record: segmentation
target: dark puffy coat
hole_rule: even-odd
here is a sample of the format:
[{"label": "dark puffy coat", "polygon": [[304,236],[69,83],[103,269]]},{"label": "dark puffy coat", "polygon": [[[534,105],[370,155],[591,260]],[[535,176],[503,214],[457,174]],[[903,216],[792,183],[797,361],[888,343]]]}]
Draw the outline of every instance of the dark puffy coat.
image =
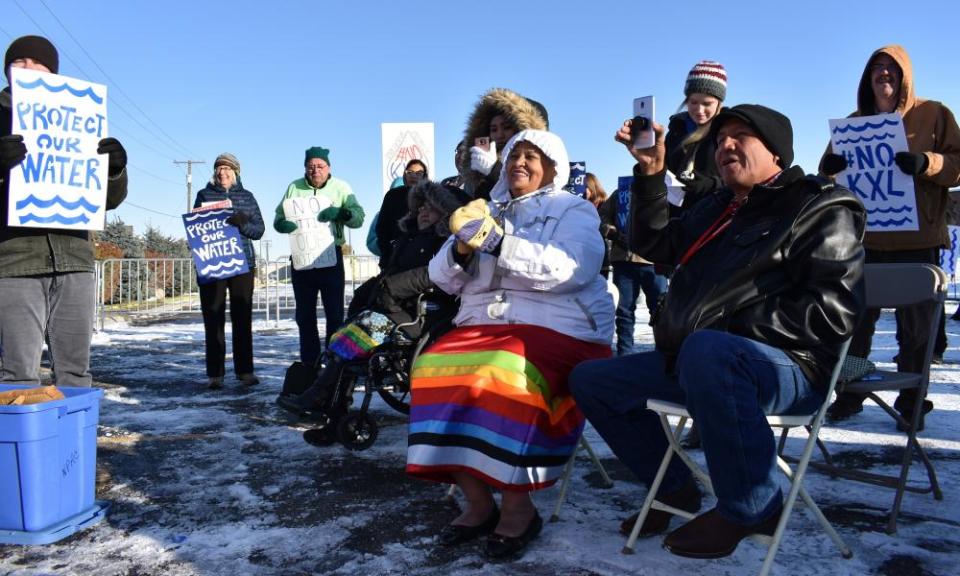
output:
[{"label": "dark puffy coat", "polygon": [[682,210],[687,210],[701,199],[720,189],[722,184],[715,162],[716,143],[706,137],[695,143],[684,146],[682,142],[693,131],[690,126],[688,113],[682,112],[669,117],[668,130],[665,139],[667,168],[682,182],[685,178],[684,174],[691,173],[696,178],[708,179],[712,181],[712,186],[696,194],[688,192],[684,199]]},{"label": "dark puffy coat", "polygon": [[[408,207],[406,215],[398,221],[399,236],[392,244],[389,259],[378,276],[367,281],[356,291],[348,315],[353,315],[368,307],[373,307],[385,312],[396,322],[407,322],[418,313],[415,308],[418,296],[434,286],[429,277],[427,265],[450,234],[447,222],[451,213],[470,199],[463,191],[426,180],[411,189],[407,195]],[[456,309],[456,299],[436,289],[429,299],[432,303],[431,317],[451,317]],[[418,230],[416,223],[417,215],[423,203],[429,203],[440,211],[441,217],[435,225],[424,230]]]},{"label": "dark puffy coat", "polygon": [[[798,364],[814,387],[824,390],[842,342],[851,335],[864,306],[864,287],[862,277],[865,210],[857,198],[846,189],[804,174],[798,166],[784,171],[771,186],[754,186],[748,201],[735,213],[728,227],[677,269],[655,319],[654,332],[657,348],[670,359],[675,358],[686,336],[698,329],[716,329],[749,338],[783,350]],[[633,186],[632,249],[655,263],[676,264],[689,247],[715,222],[734,196],[726,187],[676,218],[669,219],[663,174],[652,176],[636,175]]]},{"label": "dark puffy coat", "polygon": [[392,188],[385,194],[377,220],[376,229],[377,245],[380,252],[380,263],[381,269],[385,268],[390,260],[392,249],[392,244],[401,234],[398,224],[399,220],[408,214],[408,199],[410,188],[405,185]]},{"label": "dark puffy coat", "polygon": [[197,208],[206,202],[217,202],[225,200],[230,200],[235,213],[242,212],[247,215],[249,219],[243,226],[239,226],[243,248],[248,264],[251,269],[256,267],[256,256],[253,245],[252,240],[258,240],[264,235],[265,225],[258,204],[252,193],[244,188],[238,176],[237,183],[226,192],[220,184],[208,183],[206,187],[198,192],[193,208]]}]

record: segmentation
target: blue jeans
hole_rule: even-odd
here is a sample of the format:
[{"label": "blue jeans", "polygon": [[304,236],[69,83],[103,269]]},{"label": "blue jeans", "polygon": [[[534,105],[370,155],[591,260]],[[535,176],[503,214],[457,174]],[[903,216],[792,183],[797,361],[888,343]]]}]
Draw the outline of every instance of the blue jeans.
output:
[{"label": "blue jeans", "polygon": [[615,322],[617,338],[617,355],[622,356],[636,352],[634,345],[635,311],[639,294],[642,289],[648,311],[652,316],[660,295],[667,289],[667,280],[665,276],[656,273],[652,264],[643,264],[631,262],[613,262],[613,281],[619,293],[619,299],[616,311]]},{"label": "blue jeans", "polygon": [[320,356],[321,349],[316,310],[319,292],[326,321],[325,343],[329,343],[329,338],[344,322],[344,297],[345,275],[341,249],[336,247],[337,263],[331,267],[292,271],[292,282],[296,306],[295,317],[299,332],[300,358],[304,364],[313,365]]},{"label": "blue jeans", "polygon": [[[580,363],[569,376],[570,388],[581,410],[622,462],[647,486],[651,484],[668,445],[656,413],[646,409],[646,401],[651,398],[684,403],[699,426],[702,444],[721,515],[732,522],[749,525],[765,520],[777,512],[782,504],[782,495],[776,480],[776,443],[765,414],[814,413],[823,402],[823,395],[811,386],[797,365],[781,350],[749,339],[713,330],[700,330],[687,337],[679,354],[676,374],[666,374],[663,355],[657,351]],[[682,487],[692,474],[678,458],[672,458],[660,492],[670,493]]]}]

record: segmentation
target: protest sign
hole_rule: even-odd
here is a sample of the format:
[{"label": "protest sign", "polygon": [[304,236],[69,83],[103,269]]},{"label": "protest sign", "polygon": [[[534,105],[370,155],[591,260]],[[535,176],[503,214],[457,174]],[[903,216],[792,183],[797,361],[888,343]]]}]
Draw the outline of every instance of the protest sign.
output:
[{"label": "protest sign", "polygon": [[335,266],[337,260],[333,233],[330,224],[317,221],[318,213],[331,205],[330,199],[322,196],[308,196],[299,198],[288,198],[283,201],[284,214],[286,219],[297,224],[297,229],[289,234],[290,238],[292,265],[295,270],[302,270]]},{"label": "protest sign", "polygon": [[7,226],[87,230],[103,230],[104,223],[109,156],[97,154],[99,141],[108,136],[106,86],[58,75],[22,68],[10,68],[12,106],[11,133],[22,135],[28,152],[26,158],[10,171]]},{"label": "protest sign", "polygon": [[632,176],[622,176],[618,178],[618,185],[615,193],[617,196],[617,216],[616,228],[620,231],[626,233],[629,228],[629,221],[631,193],[631,189],[634,177]]},{"label": "protest sign", "polygon": [[435,168],[434,127],[433,123],[381,123],[382,143],[382,189],[386,194],[395,178],[403,176],[404,169],[409,160],[418,159],[423,161],[431,178],[435,177]]},{"label": "protest sign", "polygon": [[950,247],[945,249],[941,249],[940,258],[940,266],[949,277],[955,278],[957,274],[958,256],[960,256],[960,226],[954,226],[952,225],[947,227],[950,240]]},{"label": "protest sign", "polygon": [[836,175],[837,182],[848,188],[860,198],[867,211],[867,230],[888,232],[897,231],[918,231],[919,227],[913,178],[903,173],[894,162],[895,153],[909,151],[900,113],[892,113],[869,116],[829,120],[832,150],[846,160],[847,169]]},{"label": "protest sign", "polygon": [[226,219],[233,214],[233,210],[221,209],[197,211],[182,215],[186,232],[188,244],[192,254],[197,271],[198,283],[205,284],[239,275],[249,271],[249,267],[243,248],[240,234],[237,228],[226,223]]},{"label": "protest sign", "polygon": [[568,182],[564,189],[573,194],[581,197],[586,198],[587,187],[586,184],[586,175],[585,162],[570,162],[570,174]]}]

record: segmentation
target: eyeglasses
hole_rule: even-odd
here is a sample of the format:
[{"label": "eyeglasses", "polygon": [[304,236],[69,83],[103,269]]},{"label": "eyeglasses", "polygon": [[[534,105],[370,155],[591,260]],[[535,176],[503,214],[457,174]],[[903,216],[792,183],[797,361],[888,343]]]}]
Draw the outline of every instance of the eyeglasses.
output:
[{"label": "eyeglasses", "polygon": [[405,170],[404,173],[406,175],[421,175],[425,174],[425,170]]},{"label": "eyeglasses", "polygon": [[879,62],[870,65],[869,67],[870,71],[874,72],[878,72],[886,70],[895,71],[899,69],[897,65],[893,62],[887,62],[885,63]]},{"label": "eyeglasses", "polygon": [[325,170],[329,168],[329,166],[319,165],[309,165],[307,166],[306,167],[306,171],[309,172],[317,172]]}]

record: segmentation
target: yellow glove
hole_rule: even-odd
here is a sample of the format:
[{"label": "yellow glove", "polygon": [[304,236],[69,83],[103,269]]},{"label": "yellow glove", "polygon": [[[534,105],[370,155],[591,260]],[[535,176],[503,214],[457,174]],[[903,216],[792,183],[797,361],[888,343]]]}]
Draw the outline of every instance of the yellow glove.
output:
[{"label": "yellow glove", "polygon": [[503,239],[504,234],[503,230],[491,216],[486,201],[477,198],[466,205],[459,208],[451,214],[448,224],[457,239],[473,249],[491,253],[497,249]]}]

